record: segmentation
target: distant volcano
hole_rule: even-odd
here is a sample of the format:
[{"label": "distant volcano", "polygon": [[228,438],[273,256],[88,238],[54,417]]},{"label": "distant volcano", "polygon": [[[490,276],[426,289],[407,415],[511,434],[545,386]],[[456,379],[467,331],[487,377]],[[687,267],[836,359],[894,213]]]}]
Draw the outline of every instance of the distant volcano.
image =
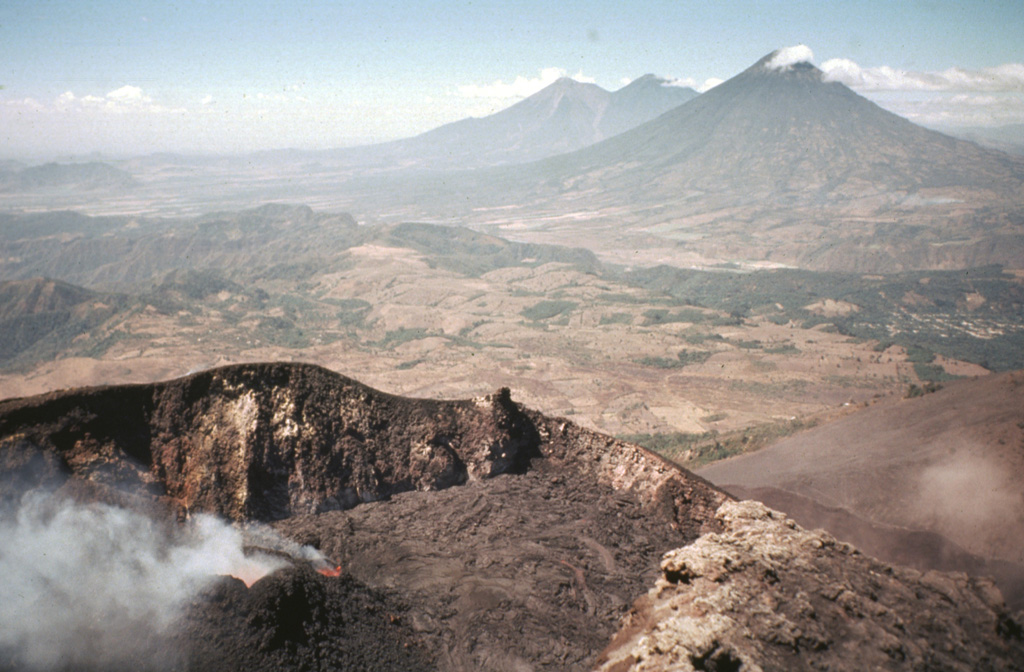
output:
[{"label": "distant volcano", "polygon": [[378,145],[336,151],[338,157],[359,157],[368,161],[429,169],[450,168],[468,168],[528,162],[580,149],[638,126],[698,96],[692,88],[673,86],[666,80],[648,73],[615,92],[609,92],[595,84],[579,82],[567,77],[561,78],[535,94],[503,110],[482,118],[468,118],[442,126],[415,137]]},{"label": "distant volcano", "polygon": [[838,82],[831,82],[810,62],[772,67],[773,52],[730,80],[643,125],[582,150],[526,167],[504,179],[523,188],[511,196],[521,202],[543,202],[547,212],[584,203],[591,212],[629,213],[629,217],[608,218],[607,226],[634,231],[652,231],[669,240],[686,240],[689,247],[716,259],[770,259],[813,268],[880,271],[993,263],[1020,266],[1024,248],[1020,194],[1024,188],[1024,160],[927,130],[883,109]]},{"label": "distant volcano", "polygon": [[868,190],[889,192],[958,186],[1003,190],[1018,188],[1024,175],[1024,164],[1005,156],[918,126],[883,109],[839,83],[826,81],[823,72],[806,61],[779,68],[771,66],[774,51],[740,74],[672,112],[573,157],[572,164],[584,169],[594,166],[614,168],[624,176],[636,172],[657,172],[654,188],[666,192],[682,186],[715,192],[734,189],[752,198],[793,192],[812,198]]}]

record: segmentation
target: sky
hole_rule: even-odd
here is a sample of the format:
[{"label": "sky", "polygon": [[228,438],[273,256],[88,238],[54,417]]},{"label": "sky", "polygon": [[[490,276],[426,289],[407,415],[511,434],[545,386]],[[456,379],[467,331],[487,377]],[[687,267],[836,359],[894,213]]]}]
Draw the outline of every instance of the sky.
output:
[{"label": "sky", "polygon": [[763,0],[624,2],[602,0],[428,1],[363,3],[310,1],[295,3],[248,1],[2,0],[0,10],[0,158],[51,158],[99,153],[118,157],[158,152],[209,153],[281,148],[321,149],[411,136],[468,116],[484,116],[511,105],[562,75],[614,89],[648,72],[703,90],[735,75],[775,49],[803,44],[825,73],[897,113],[927,125],[997,125],[1024,122],[1024,7],[1022,0],[784,2]]}]

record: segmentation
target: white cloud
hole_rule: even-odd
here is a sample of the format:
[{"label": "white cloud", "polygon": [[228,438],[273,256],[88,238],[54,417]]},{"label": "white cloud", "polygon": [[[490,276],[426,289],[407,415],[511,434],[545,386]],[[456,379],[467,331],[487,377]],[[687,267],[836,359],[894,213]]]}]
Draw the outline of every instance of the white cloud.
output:
[{"label": "white cloud", "polygon": [[667,78],[663,85],[666,86],[687,87],[695,90],[700,93],[702,93],[722,83],[724,80],[712,77],[707,79],[701,84],[691,77],[684,78]]},{"label": "white cloud", "polygon": [[104,112],[118,114],[134,113],[145,114],[185,113],[184,108],[170,108],[157,103],[139,87],[131,85],[126,85],[109,92],[103,96],[92,95],[78,96],[72,91],[67,91],[61,94],[54,100],[53,109],[62,112]]},{"label": "white cloud", "polygon": [[687,87],[696,89],[698,85],[695,79],[691,77],[687,77],[685,78],[667,78],[663,84],[664,86]]},{"label": "white cloud", "polygon": [[957,67],[938,72],[926,72],[902,70],[886,66],[863,68],[850,59],[837,58],[826,61],[821,67],[827,81],[837,81],[860,91],[938,91],[961,92],[1024,92],[1024,63],[1013,63],[977,70],[969,70]]},{"label": "white cloud", "polygon": [[45,105],[30,97],[20,99],[6,100],[1,103],[6,107],[11,108],[19,113],[23,111],[36,112],[40,112],[46,110]]},{"label": "white cloud", "polygon": [[[458,91],[461,96],[469,98],[478,98],[501,99],[524,98],[534,94],[551,84],[560,78],[568,76],[567,70],[556,67],[543,68],[537,77],[531,78],[517,76],[513,82],[509,83],[498,80],[490,84],[482,85],[471,84],[458,86]],[[579,72],[571,79],[592,84],[595,80]]]},{"label": "white cloud", "polygon": [[211,104],[215,101],[212,95],[207,95],[200,101],[202,106],[206,106]]},{"label": "white cloud", "polygon": [[1013,93],[929,93],[922,95],[916,92],[899,92],[877,101],[880,105],[893,112],[922,125],[940,127],[971,126],[993,126],[1024,123],[1024,96]]},{"label": "white cloud", "polygon": [[702,85],[696,88],[697,92],[703,93],[721,84],[724,80],[717,78],[712,77],[707,79]]},{"label": "white cloud", "polygon": [[131,104],[152,103],[152,98],[143,94],[142,89],[138,87],[129,85],[125,85],[120,88],[110,92],[106,96],[109,100],[124,104]]},{"label": "white cloud", "polygon": [[814,59],[813,51],[807,46],[803,44],[782,48],[774,52],[772,57],[766,64],[766,68],[777,70],[788,70],[795,64],[803,62],[812,63]]}]

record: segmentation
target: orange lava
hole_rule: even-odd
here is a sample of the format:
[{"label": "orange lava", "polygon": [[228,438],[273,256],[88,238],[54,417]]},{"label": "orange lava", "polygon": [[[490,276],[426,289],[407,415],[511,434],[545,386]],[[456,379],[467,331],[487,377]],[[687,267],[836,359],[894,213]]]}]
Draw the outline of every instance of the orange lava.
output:
[{"label": "orange lava", "polygon": [[328,567],[323,567],[316,569],[319,573],[327,577],[339,577],[341,573],[341,567],[340,565],[334,568]]}]

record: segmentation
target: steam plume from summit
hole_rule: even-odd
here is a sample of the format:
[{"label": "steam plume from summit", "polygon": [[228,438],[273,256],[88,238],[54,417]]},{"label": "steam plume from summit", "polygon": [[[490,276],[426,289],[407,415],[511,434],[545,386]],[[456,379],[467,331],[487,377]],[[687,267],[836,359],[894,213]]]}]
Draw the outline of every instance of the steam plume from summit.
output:
[{"label": "steam plume from summit", "polygon": [[9,659],[18,667],[36,670],[99,668],[162,669],[175,661],[148,660],[153,641],[169,632],[186,605],[217,575],[232,575],[250,583],[288,563],[267,555],[245,555],[242,532],[209,515],[195,516],[184,531],[174,532],[139,514],[103,504],[84,506],[37,496],[28,497],[14,517],[0,518],[0,639],[0,666]]}]

